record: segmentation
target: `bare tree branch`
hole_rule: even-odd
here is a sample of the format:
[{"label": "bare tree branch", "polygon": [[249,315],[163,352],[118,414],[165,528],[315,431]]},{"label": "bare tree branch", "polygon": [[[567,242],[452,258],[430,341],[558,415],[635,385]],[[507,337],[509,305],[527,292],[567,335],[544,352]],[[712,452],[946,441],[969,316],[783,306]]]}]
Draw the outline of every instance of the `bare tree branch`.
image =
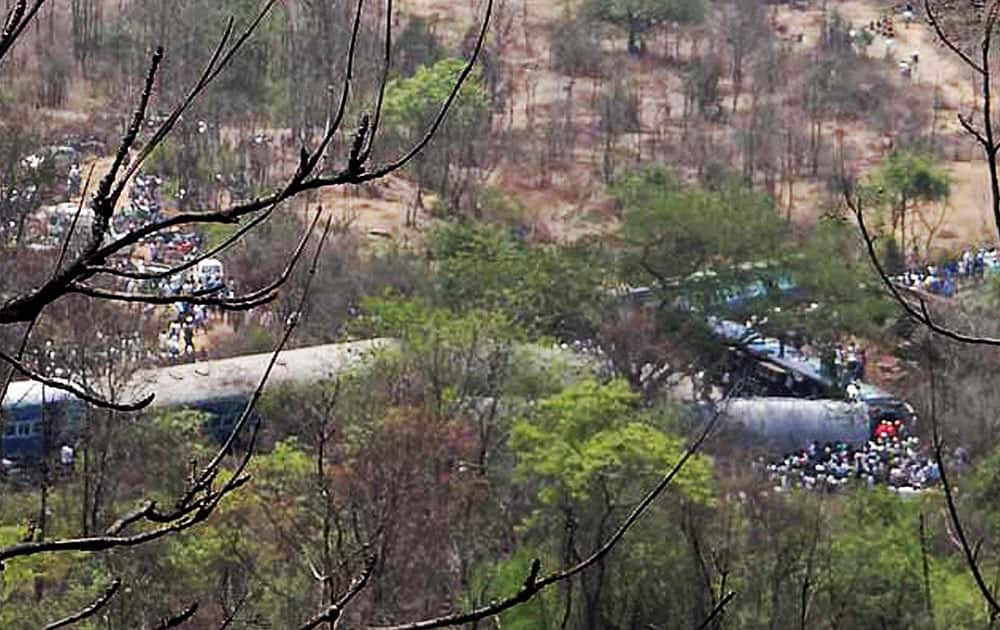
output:
[{"label": "bare tree branch", "polygon": [[[57,274],[64,261],[77,226],[90,185],[95,167],[93,164],[88,171],[87,177],[84,183],[81,196],[73,219],[63,241],[59,256],[54,267],[53,275]],[[21,337],[18,349],[14,357],[17,361],[22,361],[32,332],[37,322],[37,318],[33,318],[28,323]],[[9,364],[0,387],[0,404],[5,399],[9,386],[13,379],[14,375],[17,371],[13,364]],[[2,413],[0,413],[0,429],[2,429],[4,420]]]},{"label": "bare tree branch", "polygon": [[152,92],[158,69],[162,61],[164,52],[162,47],[158,47],[152,57],[142,92],[128,129],[119,144],[113,163],[102,179],[96,191],[91,205],[96,217],[92,229],[92,241],[87,251],[97,250],[110,228],[110,222],[120,193],[112,194],[111,188],[120,169],[128,158],[128,154],[141,129]]},{"label": "bare tree branch", "polygon": [[986,70],[978,64],[959,47],[950,37],[946,36],[942,29],[937,15],[931,6],[930,0],[924,0],[924,8],[929,22],[941,42],[960,58],[969,67],[981,75],[985,74]]},{"label": "bare tree branch", "polygon": [[[318,150],[310,153],[304,149],[299,168],[284,186],[268,195],[215,212],[203,213],[182,213],[136,229],[108,244],[90,249],[40,287],[10,298],[0,306],[0,325],[30,321],[49,304],[67,294],[74,283],[85,282],[99,271],[109,272],[106,263],[108,259],[153,235],[183,225],[236,223],[244,216],[272,211],[275,205],[305,191],[332,186],[361,183],[381,178],[403,167],[425,147],[437,132],[473,68],[483,47],[493,7],[493,0],[489,0],[475,48],[434,121],[421,140],[397,160],[369,172],[359,157],[367,157],[367,151],[360,152],[357,160],[350,160],[346,169],[331,177],[311,176],[343,117],[339,114],[331,123]],[[170,119],[175,120],[186,107],[219,74],[242,44],[258,26],[273,4],[271,0],[227,53],[221,54],[221,44],[203,76],[184,102],[175,110]],[[132,162],[126,175],[109,195],[104,195],[105,185],[91,204],[96,208],[114,207],[113,201],[145,155],[170,129],[169,120],[144,148],[138,159]],[[356,49],[352,46],[348,58],[348,65],[352,66]],[[345,79],[344,95],[349,93],[350,76]],[[118,150],[121,155],[123,146],[131,144],[127,136]],[[229,40],[229,27],[221,43]],[[141,103],[135,112],[145,112]],[[156,73],[151,68],[147,80]]]},{"label": "bare tree branch", "polygon": [[52,388],[67,392],[95,406],[126,412],[142,410],[154,400],[155,394],[150,394],[136,402],[122,403],[108,400],[83,386],[67,381],[48,377],[36,371],[29,368],[16,358],[0,350],[0,359],[6,362],[18,372],[30,379]]},{"label": "bare tree branch", "polygon": [[930,0],[924,0],[924,6],[928,20],[940,41],[959,57],[961,61],[979,75],[981,82],[983,117],[982,131],[976,129],[971,120],[959,114],[958,118],[961,125],[983,148],[987,161],[991,185],[993,218],[997,232],[1000,235],[1000,178],[998,178],[998,164],[997,155],[1000,146],[993,129],[992,98],[992,71],[990,65],[990,55],[992,51],[992,39],[1000,14],[1000,0],[991,0],[985,14],[980,42],[981,61],[977,62],[961,48],[954,38],[946,34],[941,26],[939,17],[932,8]]},{"label": "bare tree branch", "polygon": [[[299,322],[307,302],[312,281],[318,269],[319,258],[328,237],[332,221],[332,215],[327,221],[322,237],[314,255],[297,309],[286,323],[284,334],[278,343],[258,386],[253,393],[240,417],[234,425],[227,439],[210,462],[202,471],[180,502],[183,505],[199,493],[208,488],[215,478],[222,461],[234,446],[237,437],[246,425],[269,377],[277,362],[280,349],[284,348]],[[252,452],[249,448],[247,454]]]},{"label": "bare tree branch", "polygon": [[736,595],[736,591],[730,591],[714,606],[708,617],[704,620],[702,624],[698,626],[697,630],[706,630],[718,616],[721,615],[724,609],[728,604]]},{"label": "bare tree branch", "polygon": [[300,169],[305,173],[312,172],[316,167],[325,154],[330,142],[339,130],[346,112],[347,104],[349,100],[351,83],[353,79],[353,73],[357,41],[361,22],[364,0],[358,0],[352,28],[350,42],[347,57],[347,62],[340,100],[337,111],[333,119],[328,122],[326,131],[318,147],[308,159],[303,159]]},{"label": "bare tree branch", "polygon": [[121,586],[121,580],[116,577],[109,585],[101,595],[93,602],[86,607],[77,612],[45,626],[45,630],[54,630],[80,622],[92,616],[101,610],[115,595],[119,590]]},{"label": "bare tree branch", "polygon": [[989,151],[992,146],[977,128],[975,128],[971,120],[962,114],[958,114],[957,118],[962,126],[971,135],[985,148]]},{"label": "bare tree branch", "polygon": [[362,572],[351,583],[347,591],[332,604],[301,626],[299,630],[312,630],[325,623],[334,623],[338,621],[346,606],[364,590],[375,570],[377,558],[373,552],[367,556]]},{"label": "bare tree branch", "polygon": [[157,625],[153,627],[153,630],[164,630],[181,626],[191,619],[197,611],[199,607],[198,602],[194,602],[178,614],[161,620]]},{"label": "bare tree branch", "polygon": [[217,46],[201,76],[185,98],[171,113],[156,131],[150,141],[146,144],[121,181],[115,193],[116,197],[120,196],[126,184],[149,156],[169,134],[183,114],[191,105],[229,65],[236,54],[256,31],[277,0],[268,0],[256,17],[226,52],[225,47],[233,33],[234,23],[230,18]]},{"label": "bare tree branch", "polygon": [[17,0],[15,5],[8,14],[8,17],[0,34],[0,62],[4,58],[42,7],[46,0],[34,0],[30,8],[28,7],[27,0]]},{"label": "bare tree branch", "polygon": [[[236,439],[248,422],[282,350],[287,344],[299,321],[309,295],[312,280],[317,272],[321,253],[328,237],[333,217],[327,220],[323,235],[314,255],[297,312],[286,323],[285,332],[277,343],[262,377],[226,441],[176,504],[172,512],[162,513],[157,511],[155,502],[147,501],[135,511],[122,517],[102,536],[32,542],[28,541],[0,548],[0,564],[9,559],[43,553],[69,551],[101,551],[118,547],[132,547],[187,529],[206,520],[225,497],[250,480],[244,471],[254,451],[254,447],[260,422],[255,424],[246,452],[226,483],[216,491],[211,487],[218,475],[223,460],[233,447]],[[155,523],[161,526],[132,535],[121,535],[125,528],[141,522]]]},{"label": "bare tree branch", "polygon": [[[372,172],[356,174],[351,183],[361,183],[382,178],[402,168],[424,149],[433,138],[443,123],[450,109],[475,66],[484,44],[493,10],[494,0],[488,0],[481,28],[471,56],[459,75],[451,91],[425,135],[403,155],[394,161],[379,167]],[[324,187],[342,182],[342,178],[348,176],[349,172],[343,172],[332,178],[325,178],[317,177],[307,183],[308,189]]]},{"label": "bare tree branch", "polygon": [[[345,168],[329,177],[316,174],[331,141],[340,128],[349,102],[364,1],[357,0],[345,79],[339,105],[317,149],[311,152],[303,148],[298,168],[290,178],[268,194],[212,212],[181,213],[138,227],[106,243],[115,209],[125,189],[147,157],[161,144],[191,105],[224,71],[270,12],[277,0],[268,0],[254,19],[234,41],[234,23],[231,18],[199,79],[133,159],[128,159],[147,114],[164,51],[158,47],[148,66],[142,90],[127,129],[117,147],[112,165],[104,175],[90,202],[96,218],[87,247],[67,261],[69,235],[51,277],[41,285],[7,297],[0,303],[0,325],[28,323],[21,350],[15,356],[0,350],[0,360],[27,377],[72,394],[95,406],[124,411],[142,408],[152,401],[153,395],[132,403],[111,402],[76,384],[49,378],[23,364],[21,357],[32,327],[47,306],[66,295],[77,293],[96,299],[157,304],[179,301],[217,305],[226,308],[249,308],[273,299],[275,292],[289,280],[318,224],[318,212],[281,274],[269,285],[238,298],[221,299],[210,291],[170,296],[125,293],[95,285],[91,280],[100,273],[116,277],[150,277],[113,267],[108,262],[148,238],[180,226],[240,223],[244,217],[253,217],[236,235],[209,253],[222,251],[268,218],[278,204],[304,192],[334,186],[372,181],[402,168],[426,146],[439,129],[477,61],[485,40],[494,0],[489,0],[475,49],[426,134],[398,160],[369,171],[366,166],[380,119],[391,54],[391,14],[387,20],[386,57],[381,79],[374,123],[366,115],[357,131]],[[160,511],[154,501],[147,501],[115,522],[102,536],[24,542],[0,548],[0,569],[4,560],[37,554],[67,551],[91,552],[139,545],[189,528],[207,519],[226,496],[250,480],[245,471],[253,452],[261,422],[253,422],[249,446],[222,487],[215,488],[223,460],[231,453],[236,439],[250,423],[252,412],[280,355],[302,315],[332,224],[329,218],[315,252],[297,311],[288,321],[263,376],[226,441],[169,510]],[[17,0],[0,35],[0,59],[6,53],[45,1],[37,0],[29,7],[27,0]],[[156,277],[166,277],[189,268],[208,256],[204,253],[193,262],[183,263]]]},{"label": "bare tree branch", "polygon": [[166,305],[182,302],[193,305],[213,306],[226,310],[236,311],[249,310],[272,301],[277,295],[276,289],[262,294],[263,289],[253,292],[257,297],[240,296],[234,300],[220,297],[210,297],[221,291],[222,287],[218,287],[185,294],[169,295],[134,293],[104,289],[81,283],[73,283],[68,288],[67,293],[75,293],[98,299],[132,303],[155,305]]},{"label": "bare tree branch", "polygon": [[385,32],[385,43],[382,74],[380,78],[378,96],[375,109],[374,117],[368,137],[368,142],[360,156],[359,161],[362,166],[370,157],[379,128],[383,111],[384,97],[392,62],[392,34],[393,0],[387,0]]}]

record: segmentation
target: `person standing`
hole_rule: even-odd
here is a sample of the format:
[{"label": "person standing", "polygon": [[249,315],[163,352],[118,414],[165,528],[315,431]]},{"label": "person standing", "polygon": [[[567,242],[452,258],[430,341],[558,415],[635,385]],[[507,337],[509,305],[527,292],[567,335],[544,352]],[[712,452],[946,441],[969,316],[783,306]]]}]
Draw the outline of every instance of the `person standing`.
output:
[{"label": "person standing", "polygon": [[184,354],[189,360],[193,361],[195,356],[195,347],[193,339],[194,337],[194,327],[190,316],[183,329],[184,339],[185,344],[184,349]]}]

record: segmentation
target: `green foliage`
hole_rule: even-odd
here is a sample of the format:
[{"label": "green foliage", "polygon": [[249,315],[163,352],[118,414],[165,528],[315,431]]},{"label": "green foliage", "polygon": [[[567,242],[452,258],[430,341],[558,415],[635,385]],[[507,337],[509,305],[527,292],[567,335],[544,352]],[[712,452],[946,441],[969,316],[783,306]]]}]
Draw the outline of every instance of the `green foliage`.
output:
[{"label": "green foliage", "polygon": [[794,310],[771,316],[775,326],[785,323],[803,330],[811,339],[837,339],[848,333],[876,337],[881,334],[887,324],[898,312],[896,306],[887,296],[869,266],[867,260],[860,259],[856,247],[856,239],[851,229],[836,221],[825,221],[818,225],[813,236],[799,246],[797,255],[787,258],[787,268],[806,302],[816,303],[820,307],[804,313]]},{"label": "green foliage", "polygon": [[509,339],[517,336],[517,329],[512,327],[502,313],[472,308],[465,309],[461,312],[453,312],[418,299],[407,300],[395,299],[371,298],[362,303],[367,315],[367,323],[376,335],[401,338],[416,346],[423,346],[439,339],[470,339],[474,334],[490,332],[496,336]]},{"label": "green foliage", "polygon": [[629,37],[629,47],[631,52],[637,52],[637,37],[655,27],[671,23],[690,24],[700,23],[705,19],[706,7],[704,0],[585,0],[584,11],[593,18],[613,24],[627,30]]},{"label": "green foliage", "polygon": [[502,311],[516,325],[534,335],[549,335],[562,338],[576,338],[593,330],[602,318],[604,297],[601,291],[607,269],[602,252],[583,244],[568,246],[537,246],[524,243],[504,229],[461,223],[448,223],[437,229],[431,238],[436,265],[432,296],[435,302],[457,311],[473,308]]},{"label": "green foliage", "polygon": [[946,171],[929,157],[908,152],[897,151],[892,153],[883,165],[880,175],[880,180],[888,193],[892,196],[895,206],[904,205],[909,201],[933,201],[945,198],[950,194],[950,179]]},{"label": "green foliage", "polygon": [[241,226],[238,224],[211,224],[200,227],[200,231],[203,237],[203,241],[202,248],[206,251],[213,249],[224,242],[239,230]]},{"label": "green foliage", "polygon": [[[841,622],[851,627],[930,628],[924,586],[922,554],[918,532],[919,515],[922,507],[918,501],[903,501],[889,492],[880,489],[875,491],[861,491],[851,494],[848,513],[836,523],[831,544],[831,563],[823,595],[829,598],[827,605],[835,607],[837,601],[851,601]],[[934,590],[939,583],[954,596],[961,592],[960,599],[947,601],[939,591],[932,594],[936,606],[944,606],[947,612],[938,608],[938,621],[947,623],[944,627],[968,627],[975,624],[980,616],[970,597],[971,580],[957,563],[931,559]]]},{"label": "green foliage", "polygon": [[[384,115],[387,123],[408,138],[419,137],[427,130],[454,87],[466,63],[463,59],[447,58],[428,66],[421,66],[412,77],[394,80],[386,88]],[[489,102],[477,74],[473,73],[463,87],[449,112],[447,125],[451,127],[468,128],[479,124],[488,111]]]},{"label": "green foliage", "polygon": [[599,35],[590,21],[574,17],[559,21],[551,30],[550,39],[551,66],[559,73],[580,77],[599,77],[603,75],[605,55]]},{"label": "green foliage", "polygon": [[[641,285],[658,280],[668,303],[675,304],[678,299],[703,311],[726,313],[721,296],[757,282],[768,286],[769,296],[743,308],[766,311],[775,329],[799,328],[812,338],[836,337],[846,333],[878,334],[895,312],[857,248],[853,234],[837,221],[823,221],[809,239],[796,240],[774,210],[770,199],[733,179],[727,179],[717,191],[684,186],[662,169],[632,174],[613,190],[625,209],[623,235],[631,247],[623,258],[625,277]],[[804,309],[779,297],[775,285],[791,279],[805,304],[815,303],[819,308]],[[698,323],[683,327],[685,339],[700,338]],[[771,307],[781,305],[782,311],[771,313]]]},{"label": "green foliage", "polygon": [[724,276],[726,270],[741,263],[776,260],[787,250],[785,225],[774,211],[772,200],[731,178],[717,192],[682,186],[670,175],[660,168],[631,175],[612,190],[624,207],[623,237],[634,247],[626,258],[626,277],[648,279],[645,273],[646,265],[664,278],[683,278],[695,272],[710,270],[717,274],[717,283],[731,283],[732,279]]},{"label": "green foliage", "polygon": [[508,227],[519,228],[525,225],[528,218],[528,211],[523,202],[516,197],[505,193],[496,185],[486,185],[481,189],[479,197],[479,215],[481,222],[500,227]]},{"label": "green foliage", "polygon": [[[212,90],[212,99],[218,106],[224,116],[246,116],[256,111],[259,103],[265,102],[269,94],[268,78],[272,67],[271,47],[276,45],[283,31],[282,12],[270,12],[262,28],[246,42],[225,73],[221,75]],[[193,11],[197,18],[191,20],[192,28],[186,33],[193,45],[204,51],[199,58],[208,58],[211,51],[218,41],[219,27],[232,17],[236,21],[237,30],[254,20],[260,9],[259,3],[254,0],[209,1],[204,7]]]},{"label": "green foliage", "polygon": [[[81,609],[93,600],[93,591],[103,589],[112,579],[87,562],[87,554],[80,551],[7,560],[4,564],[3,579],[0,583],[0,628],[29,628],[42,627],[63,616]],[[14,544],[23,540],[23,530],[15,537],[10,536],[12,528],[0,527],[0,540],[5,544]],[[47,588],[51,590],[45,605],[38,605],[37,596],[45,593]],[[52,597],[51,591],[55,591],[58,597]],[[63,585],[69,586],[62,592]]]},{"label": "green foliage", "polygon": [[[508,597],[517,592],[523,585],[525,576],[529,574],[534,555],[527,549],[522,549],[507,559],[479,568],[475,573],[467,595],[469,608],[483,605],[484,601]],[[553,626],[557,623],[557,617],[560,611],[557,595],[551,588],[543,591],[524,604],[516,607],[500,615],[498,625],[507,630],[536,630]],[[489,593],[489,598],[482,596]],[[543,567],[548,565],[543,562]]]},{"label": "green foliage", "polygon": [[[600,488],[612,493],[617,503],[637,488],[648,488],[649,483],[677,462],[683,450],[680,440],[664,433],[644,421],[635,406],[639,397],[620,379],[603,386],[591,380],[584,380],[540,401],[532,417],[515,422],[511,437],[511,445],[518,459],[517,474],[522,480],[537,479],[542,485],[538,498],[544,504],[553,506],[585,501]],[[711,502],[711,470],[705,458],[693,458],[675,480],[673,489],[691,500],[703,503]]]},{"label": "green foliage", "polygon": [[977,506],[984,511],[991,525],[991,529],[996,529],[1000,524],[1000,449],[995,449],[991,454],[979,461],[971,486],[972,499],[970,504]]},{"label": "green foliage", "polygon": [[[447,117],[430,143],[410,167],[418,183],[439,193],[448,207],[456,210],[461,198],[463,175],[459,167],[476,167],[484,158],[485,144],[490,122],[490,103],[482,82],[481,73],[477,70],[468,77],[449,110]],[[393,80],[386,88],[384,110],[385,121],[397,152],[406,152],[427,133],[451,93],[466,63],[463,59],[447,58],[428,66],[421,66],[412,77]],[[457,197],[450,196],[457,187]]]}]

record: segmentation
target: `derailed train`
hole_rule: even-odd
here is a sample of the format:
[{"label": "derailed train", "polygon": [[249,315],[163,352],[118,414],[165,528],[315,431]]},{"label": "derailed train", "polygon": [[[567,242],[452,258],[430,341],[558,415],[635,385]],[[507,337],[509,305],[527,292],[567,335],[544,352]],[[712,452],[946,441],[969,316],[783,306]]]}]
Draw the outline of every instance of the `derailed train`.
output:
[{"label": "derailed train", "polygon": [[[744,431],[786,446],[797,447],[807,440],[860,442],[868,438],[874,425],[884,419],[899,419],[911,425],[915,418],[912,407],[880,389],[861,383],[855,401],[821,399],[819,395],[825,385],[806,369],[796,373],[796,365],[773,355],[768,345],[748,344],[741,338],[733,351],[748,361],[758,383],[773,386],[780,395],[754,396],[729,400],[719,412],[724,425],[736,431]],[[227,436],[263,374],[271,354],[261,354],[139,371],[121,398],[133,398],[150,391],[156,394],[151,409],[186,408],[207,412],[205,431],[216,436]],[[12,382],[3,403],[4,425],[1,456],[8,459],[35,458],[46,450],[74,441],[90,409],[67,393],[29,380]],[[283,351],[268,384],[268,388],[287,383],[312,383],[357,365],[376,350],[396,343],[390,339],[373,339]],[[803,396],[797,389],[815,390],[816,397]],[[793,390],[781,391],[782,383],[793,383]],[[731,327],[729,332],[742,337],[746,333]]]},{"label": "derailed train", "polygon": [[743,324],[711,318],[709,324],[715,335],[729,347],[731,368],[739,372],[754,396],[729,400],[719,411],[725,426],[765,437],[787,448],[798,448],[811,441],[843,441],[857,444],[870,438],[876,426],[883,421],[899,422],[912,431],[918,418],[913,407],[885,390],[865,382],[855,380],[847,384],[823,373],[816,358],[806,356],[776,339],[765,338]]},{"label": "derailed train", "polygon": [[[730,400],[721,407],[699,407],[696,416],[701,417],[718,414],[721,425],[731,430],[763,438],[787,448],[798,448],[810,441],[842,441],[857,443],[867,440],[880,421],[899,421],[912,430],[916,426],[917,416],[912,406],[888,392],[867,383],[855,381],[849,387],[824,373],[817,358],[806,356],[777,339],[767,338],[749,326],[722,318],[707,316],[707,324],[718,341],[729,347],[729,368],[741,378],[743,397]],[[795,302],[804,296],[790,278],[779,274],[770,281],[759,280],[735,290],[720,291],[714,303],[718,310],[731,314],[766,295]],[[658,308],[664,305],[656,291],[649,287],[627,287],[613,291],[627,305]],[[668,308],[691,311],[681,298]],[[726,389],[735,378],[720,379],[719,385]]]},{"label": "derailed train", "polygon": [[[260,381],[271,357],[270,352],[233,358],[172,366],[139,371],[117,398],[131,400],[152,391],[156,396],[149,409],[185,408],[206,412],[205,432],[218,436],[228,435]],[[2,457],[12,460],[35,457],[60,445],[73,442],[91,409],[67,392],[32,381],[11,382],[3,402],[4,425]],[[267,389],[284,384],[316,382],[359,364],[377,350],[391,344],[391,339],[376,339],[287,350],[281,353],[268,381]]]},{"label": "derailed train", "polygon": [[822,443],[841,441],[854,445],[860,444],[871,438],[875,426],[881,421],[898,419],[912,429],[916,417],[909,405],[895,399],[877,404],[871,402],[777,397],[730,398],[715,405],[700,405],[697,410],[697,419],[704,421],[718,413],[719,429],[736,437],[763,440],[786,451],[798,449],[813,441]]}]

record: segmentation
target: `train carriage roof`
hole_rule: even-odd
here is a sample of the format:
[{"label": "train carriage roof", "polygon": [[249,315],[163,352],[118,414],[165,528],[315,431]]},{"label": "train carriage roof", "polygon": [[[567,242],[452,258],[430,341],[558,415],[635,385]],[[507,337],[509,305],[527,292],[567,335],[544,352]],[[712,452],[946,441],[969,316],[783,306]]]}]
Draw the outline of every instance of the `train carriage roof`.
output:
[{"label": "train carriage roof", "polygon": [[[200,402],[245,396],[253,392],[262,377],[271,357],[271,352],[225,359],[185,364],[139,371],[119,399],[137,398],[152,392],[156,396],[151,406],[159,408],[190,405]],[[317,346],[283,351],[279,356],[265,390],[284,384],[317,381],[359,364],[379,349],[391,346],[394,342],[390,339],[378,338],[367,340]],[[46,403],[70,399],[72,394],[31,381],[14,381],[10,385],[3,402],[4,410],[40,405],[43,395]]]},{"label": "train carriage roof", "polygon": [[43,402],[48,403],[58,402],[74,398],[71,393],[56,388],[44,386],[36,381],[23,380],[21,381],[12,381],[9,385],[3,403],[3,409],[14,409],[38,406]]},{"label": "train carriage roof", "polygon": [[[185,364],[139,372],[136,380],[137,392],[155,392],[154,407],[166,407],[190,405],[202,400],[230,398],[248,395],[254,391],[263,376],[271,357],[271,352],[220,360]],[[375,351],[392,343],[389,339],[373,339],[346,343],[317,346],[285,351],[280,354],[267,384],[266,391],[278,385],[293,383],[311,382],[330,377],[350,367],[358,365]]]}]

